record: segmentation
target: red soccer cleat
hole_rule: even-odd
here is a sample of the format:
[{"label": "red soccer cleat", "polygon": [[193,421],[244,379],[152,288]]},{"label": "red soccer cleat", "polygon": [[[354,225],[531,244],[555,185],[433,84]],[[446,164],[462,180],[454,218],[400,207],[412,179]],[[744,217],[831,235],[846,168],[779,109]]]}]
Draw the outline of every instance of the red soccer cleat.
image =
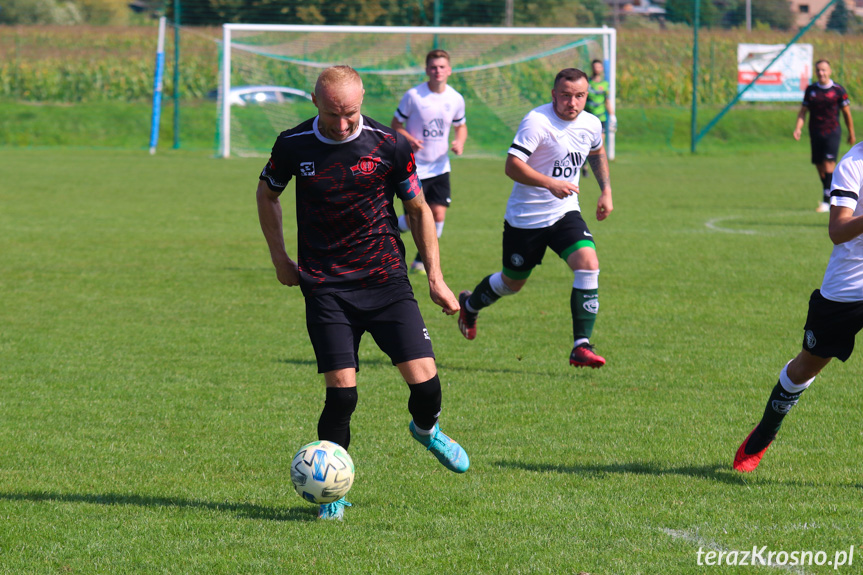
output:
[{"label": "red soccer cleat", "polygon": [[745,449],[752,435],[757,427],[757,425],[745,439],[736,452],[733,464],[733,468],[740,472],[748,473],[754,471],[757,467],[766,451],[772,442],[772,439],[763,449],[756,453],[752,454],[746,454]]},{"label": "red soccer cleat", "polygon": [[579,367],[585,367],[598,368],[606,365],[606,360],[594,352],[594,347],[588,343],[583,343],[573,348],[569,361],[572,366]]},{"label": "red soccer cleat", "polygon": [[460,309],[458,321],[458,326],[462,334],[466,339],[471,340],[475,339],[476,335],[476,325],[478,314],[468,312],[465,303],[472,293],[466,289],[459,294],[459,298]]}]

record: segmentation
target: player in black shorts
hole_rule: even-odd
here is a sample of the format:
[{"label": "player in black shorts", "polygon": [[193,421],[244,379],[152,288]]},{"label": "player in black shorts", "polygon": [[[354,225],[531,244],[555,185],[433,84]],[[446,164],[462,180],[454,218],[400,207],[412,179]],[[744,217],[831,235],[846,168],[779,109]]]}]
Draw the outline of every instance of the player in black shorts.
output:
[{"label": "player in black shorts", "polygon": [[863,191],[863,142],[854,146],[838,163],[832,187],[829,229],[829,236],[834,245],[821,286],[811,294],[801,352],[781,370],[778,381],[770,395],[760,421],[739,447],[735,455],[733,466],[738,472],[754,472],[777,434],[785,416],[797,403],[801,395],[834,357],[846,362],[853,350],[856,336],[863,328],[863,213],[863,204],[858,202]]},{"label": "player in black shorts", "polygon": [[[318,423],[318,439],[332,441],[347,449],[350,441],[350,420],[357,403],[358,348],[362,335],[367,331],[398,368],[410,390],[408,408],[413,418],[408,427],[413,437],[434,454],[450,471],[466,472],[470,462],[464,450],[440,430],[438,423],[442,396],[431,343],[409,281],[393,201],[398,194],[411,221],[412,234],[427,269],[431,299],[450,315],[459,312],[459,303],[442,278],[434,220],[423,195],[410,145],[389,128],[361,114],[364,90],[359,74],[347,65],[324,69],[317,81],[313,98],[319,115],[279,135],[258,183],[257,200],[260,222],[279,281],[286,286],[300,286],[305,299],[307,328],[326,387],[326,401]],[[279,196],[292,178],[296,179],[298,262],[286,254]],[[320,507],[319,518],[342,519],[347,502],[342,499]]]},{"label": "player in black shorts", "polygon": [[848,144],[855,145],[855,136],[848,95],[844,88],[831,80],[831,66],[827,60],[819,60],[815,67],[818,82],[807,86],[793,135],[796,140],[800,140],[807,112],[811,112],[809,131],[811,146],[811,162],[816,166],[822,185],[822,200],[816,211],[821,212],[829,212],[830,193],[832,178],[839,154],[839,146],[841,138],[841,126],[839,120],[839,111],[843,114],[848,131]]}]

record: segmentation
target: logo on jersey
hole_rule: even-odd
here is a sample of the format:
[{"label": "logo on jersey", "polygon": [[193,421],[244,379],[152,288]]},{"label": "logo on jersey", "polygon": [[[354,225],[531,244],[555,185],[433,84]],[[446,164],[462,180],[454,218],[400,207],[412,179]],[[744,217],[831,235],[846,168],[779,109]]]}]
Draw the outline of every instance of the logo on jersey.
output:
[{"label": "logo on jersey", "polygon": [[430,341],[430,336],[428,332],[427,328],[423,328],[423,332],[424,336],[425,339]]},{"label": "logo on jersey", "polygon": [[380,157],[364,156],[358,162],[355,166],[351,167],[351,170],[354,175],[360,174],[367,175],[374,173],[378,165],[382,162]]},{"label": "logo on jersey", "polygon": [[814,334],[812,330],[807,330],[805,333],[805,343],[807,348],[812,349],[816,345],[817,341]]},{"label": "logo on jersey", "polygon": [[300,176],[315,176],[315,169],[314,162],[302,162],[299,164],[300,172]]},{"label": "logo on jersey", "polygon": [[427,123],[429,124],[423,126],[423,136],[426,138],[442,138],[445,134],[446,122],[441,118],[437,118]]},{"label": "logo on jersey", "polygon": [[552,170],[552,177],[558,177],[569,178],[576,174],[583,161],[583,156],[576,152],[570,152],[565,155],[563,159],[555,160],[553,169]]},{"label": "logo on jersey", "polygon": [[514,266],[518,267],[523,265],[524,263],[524,259],[521,255],[516,253],[511,256],[511,262]]}]

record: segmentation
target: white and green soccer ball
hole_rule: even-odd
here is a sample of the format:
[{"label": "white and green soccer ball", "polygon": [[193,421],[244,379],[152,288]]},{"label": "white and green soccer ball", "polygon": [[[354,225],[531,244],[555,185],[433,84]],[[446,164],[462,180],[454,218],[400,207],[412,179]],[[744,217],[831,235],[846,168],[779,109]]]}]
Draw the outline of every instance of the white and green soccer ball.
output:
[{"label": "white and green soccer ball", "polygon": [[315,441],[301,447],[294,457],[290,469],[291,480],[297,493],[307,501],[317,504],[331,503],[345,496],[350,489],[353,483],[355,472],[354,464],[347,451],[337,444],[329,441]]}]

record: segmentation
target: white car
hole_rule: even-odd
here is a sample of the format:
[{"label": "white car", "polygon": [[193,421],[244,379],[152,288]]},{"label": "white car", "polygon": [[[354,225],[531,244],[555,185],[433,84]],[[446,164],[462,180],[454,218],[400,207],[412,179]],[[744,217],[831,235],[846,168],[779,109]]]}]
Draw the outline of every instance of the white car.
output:
[{"label": "white car", "polygon": [[[312,101],[312,95],[302,90],[293,88],[280,86],[270,86],[263,85],[259,86],[238,86],[230,88],[229,101],[231,105],[244,106],[251,104],[259,104],[282,103],[300,100]],[[213,90],[208,93],[208,97],[214,100],[218,98],[218,90]]]}]

